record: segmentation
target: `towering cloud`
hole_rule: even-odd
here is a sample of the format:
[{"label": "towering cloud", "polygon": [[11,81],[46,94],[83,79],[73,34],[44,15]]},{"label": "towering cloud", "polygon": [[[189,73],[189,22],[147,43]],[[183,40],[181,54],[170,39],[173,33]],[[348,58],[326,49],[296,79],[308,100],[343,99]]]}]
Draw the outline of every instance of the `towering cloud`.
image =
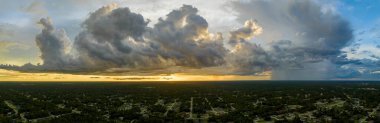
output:
[{"label": "towering cloud", "polygon": [[242,74],[248,74],[259,73],[270,69],[273,65],[272,61],[265,50],[260,46],[256,44],[253,42],[247,42],[250,40],[254,37],[262,33],[262,27],[258,26],[257,22],[252,20],[249,20],[245,21],[244,27],[238,29],[230,32],[230,38],[228,42],[233,48],[232,49],[230,53],[226,56],[227,65],[232,68],[233,71]]},{"label": "towering cloud", "polygon": [[68,58],[66,54],[67,53],[69,40],[64,31],[62,30],[59,31],[55,30],[50,19],[51,18],[44,18],[39,21],[39,22],[43,27],[42,32],[36,36],[36,43],[39,48],[41,52],[41,58],[44,62],[43,67],[47,68],[51,70],[62,70],[68,62]]},{"label": "towering cloud", "polygon": [[172,61],[176,65],[195,67],[202,67],[220,65],[225,62],[223,61],[226,50],[223,45],[223,38],[220,33],[216,34],[210,34],[208,31],[208,23],[204,18],[197,14],[198,10],[190,5],[185,5],[178,10],[175,10],[169,13],[166,19],[160,19],[158,23],[154,25],[154,27],[152,30],[152,40],[158,42],[161,47],[159,52],[163,58]]},{"label": "towering cloud", "polygon": [[117,5],[112,4],[108,6],[103,7],[96,11],[92,13],[88,19],[83,23],[84,30],[77,37],[74,46],[77,50],[80,59],[83,63],[89,67],[96,68],[119,67],[126,65],[127,60],[126,57],[131,51],[133,49],[125,43],[130,40],[137,41],[143,40],[142,36],[145,31],[147,23],[144,19],[142,15],[133,13],[127,8],[117,8]]},{"label": "towering cloud", "polygon": [[[161,18],[151,27],[147,26],[150,20],[145,20],[143,16],[137,13],[131,12],[129,8],[120,8],[114,4],[102,7],[94,12],[82,23],[83,30],[77,35],[72,45],[69,44],[69,40],[65,35],[64,31],[56,31],[49,19],[41,19],[40,23],[44,27],[41,33],[36,38],[37,44],[41,51],[41,57],[43,61],[43,70],[78,70],[82,71],[107,70],[114,68],[129,70],[170,68],[176,66],[182,66],[194,68],[212,67],[216,66],[226,68],[225,73],[242,74],[253,74],[271,70],[275,79],[319,79],[342,78],[349,76],[356,76],[360,74],[355,68],[363,66],[363,62],[347,59],[341,49],[351,43],[353,36],[350,24],[338,14],[322,7],[316,2],[308,0],[290,0],[286,1],[264,0],[231,1],[233,9],[240,14],[238,19],[245,23],[242,27],[229,32],[229,37],[225,40],[220,32],[212,33],[208,31],[209,24],[203,17],[198,14],[198,9],[189,5],[184,5],[178,9],[171,11],[165,18]],[[366,72],[373,73],[374,70]]]},{"label": "towering cloud", "polygon": [[41,19],[40,23],[44,26],[42,33],[37,36],[36,41],[41,51],[42,55],[44,70],[104,70],[112,68],[139,69],[151,69],[164,68],[174,66],[180,66],[193,67],[197,68],[215,66],[224,64],[224,57],[227,51],[223,45],[223,38],[221,33],[213,34],[208,32],[208,23],[204,18],[197,14],[198,10],[192,6],[186,5],[177,10],[170,12],[165,19],[161,19],[153,28],[147,27],[149,20],[145,20],[143,16],[139,14],[131,12],[128,8],[119,8],[113,4],[105,6],[90,14],[89,18],[82,23],[83,31],[76,37],[71,50],[68,50],[68,40],[63,31],[61,32],[55,30],[49,19]]}]

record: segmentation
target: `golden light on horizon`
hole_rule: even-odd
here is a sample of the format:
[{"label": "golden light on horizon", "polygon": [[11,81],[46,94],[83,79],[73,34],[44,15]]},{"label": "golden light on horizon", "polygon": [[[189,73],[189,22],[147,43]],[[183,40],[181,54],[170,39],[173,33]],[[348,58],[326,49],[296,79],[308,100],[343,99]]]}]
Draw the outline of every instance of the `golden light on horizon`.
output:
[{"label": "golden light on horizon", "polygon": [[168,75],[147,75],[143,76],[123,75],[117,75],[113,76],[105,75],[78,75],[74,74],[54,73],[25,73],[16,71],[4,70],[0,69],[0,81],[24,82],[28,81],[33,82],[55,82],[72,81],[81,82],[79,81],[86,82],[84,81],[91,82],[128,82],[151,81],[219,81],[242,80],[270,80],[271,78],[270,72],[265,73],[261,75],[242,76],[240,75],[193,75],[181,73],[177,73]]}]

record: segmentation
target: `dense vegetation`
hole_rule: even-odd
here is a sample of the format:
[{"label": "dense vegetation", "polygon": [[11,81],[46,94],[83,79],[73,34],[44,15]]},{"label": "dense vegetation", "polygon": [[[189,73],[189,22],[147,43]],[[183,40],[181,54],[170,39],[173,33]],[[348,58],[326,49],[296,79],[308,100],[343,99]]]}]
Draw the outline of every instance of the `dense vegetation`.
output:
[{"label": "dense vegetation", "polygon": [[118,83],[0,83],[0,123],[13,122],[195,122],[202,121],[215,122],[263,122],[267,121],[276,122],[365,122],[369,121],[380,122],[380,83],[374,82],[344,82],[340,81],[324,82],[303,82],[299,81],[295,82],[275,81],[257,81],[253,82],[182,82]]}]

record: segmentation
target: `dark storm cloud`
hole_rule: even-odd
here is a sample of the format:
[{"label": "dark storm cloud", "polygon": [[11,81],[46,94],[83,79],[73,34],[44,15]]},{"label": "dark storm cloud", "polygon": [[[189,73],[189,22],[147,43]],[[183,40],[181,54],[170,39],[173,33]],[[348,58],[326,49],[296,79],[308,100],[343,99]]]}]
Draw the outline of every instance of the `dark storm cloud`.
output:
[{"label": "dark storm cloud", "polygon": [[323,57],[334,56],[340,53],[340,49],[348,45],[353,37],[353,32],[349,23],[337,14],[330,11],[323,12],[321,6],[312,1],[306,0],[274,1],[276,0],[253,0],[245,3],[239,2],[234,2],[234,6],[241,15],[240,17],[243,21],[246,18],[255,18],[268,34],[263,33],[264,36],[274,34],[281,34],[282,36],[278,37],[274,36],[268,41],[285,40],[290,40],[295,48],[299,48],[304,49],[305,53]]},{"label": "dark storm cloud", "polygon": [[[330,10],[323,9],[318,3],[308,0],[291,0],[287,1],[265,0],[250,0],[246,1],[238,1],[232,2],[232,6],[239,14],[239,19],[242,21],[247,19],[254,18],[263,28],[264,32],[257,38],[260,40],[264,40],[267,45],[266,52],[270,57],[269,61],[273,70],[273,79],[287,79],[291,78],[296,79],[303,79],[307,78],[318,79],[335,78],[327,74],[320,74],[323,73],[328,73],[329,67],[332,68],[336,66],[331,61],[337,62],[335,58],[342,54],[341,49],[350,44],[353,38],[353,32],[350,26],[350,24],[339,15]],[[298,73],[296,74],[289,74],[291,73]]]},{"label": "dark storm cloud", "polygon": [[82,23],[82,30],[76,37],[74,42],[71,46],[63,31],[55,30],[51,23],[48,19],[41,19],[40,23],[44,26],[42,32],[37,36],[36,41],[41,51],[41,57],[44,62],[42,66],[43,70],[68,70],[91,71],[96,70],[117,71],[124,70],[133,71],[142,69],[146,71],[154,69],[168,68],[177,66],[195,68],[228,66],[225,73],[240,74],[252,74],[273,70],[273,79],[322,79],[359,77],[376,74],[377,68],[361,70],[369,65],[376,67],[376,63],[371,63],[348,59],[342,49],[351,43],[353,37],[352,30],[349,23],[336,13],[322,8],[318,3],[311,1],[292,0],[286,1],[263,0],[242,1],[231,2],[234,8],[240,15],[238,19],[245,22],[243,27],[230,31],[228,38],[224,39],[221,33],[212,33],[208,32],[209,23],[198,13],[198,9],[192,6],[184,5],[180,8],[172,11],[164,18],[160,18],[151,28],[147,26],[150,21],[145,19],[142,15],[132,12],[127,8],[120,8],[115,5],[105,6],[90,14],[88,18]]}]

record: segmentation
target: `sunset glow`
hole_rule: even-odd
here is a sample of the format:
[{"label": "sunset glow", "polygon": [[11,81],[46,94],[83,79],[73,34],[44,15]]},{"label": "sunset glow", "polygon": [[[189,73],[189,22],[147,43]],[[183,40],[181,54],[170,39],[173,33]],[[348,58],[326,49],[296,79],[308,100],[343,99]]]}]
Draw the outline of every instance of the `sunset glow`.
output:
[{"label": "sunset glow", "polygon": [[380,44],[378,40],[380,36],[380,14],[376,13],[380,8],[372,5],[380,4],[376,2],[327,0],[224,0],[217,1],[183,0],[71,0],[54,1],[42,0],[20,0],[16,2],[8,1],[0,5],[0,67],[4,74],[0,81],[154,81],[177,81],[262,80],[349,80],[353,79],[374,80],[380,79]]},{"label": "sunset glow", "polygon": [[254,76],[252,75],[248,76],[230,75],[191,75],[183,74],[177,73],[179,74],[162,75],[140,76],[127,75],[123,76],[119,75],[117,76],[95,75],[76,75],[72,74],[54,73],[23,73],[15,71],[4,70],[0,70],[0,80],[2,81],[29,82],[49,82],[76,81],[81,82],[79,81],[98,82],[118,82],[128,81],[132,82],[149,81],[220,81],[243,80],[270,80],[270,73],[266,73],[262,75],[258,75]]},{"label": "sunset glow", "polygon": [[380,0],[0,0],[0,123],[144,123],[278,123],[341,123],[380,123],[380,46]]}]

